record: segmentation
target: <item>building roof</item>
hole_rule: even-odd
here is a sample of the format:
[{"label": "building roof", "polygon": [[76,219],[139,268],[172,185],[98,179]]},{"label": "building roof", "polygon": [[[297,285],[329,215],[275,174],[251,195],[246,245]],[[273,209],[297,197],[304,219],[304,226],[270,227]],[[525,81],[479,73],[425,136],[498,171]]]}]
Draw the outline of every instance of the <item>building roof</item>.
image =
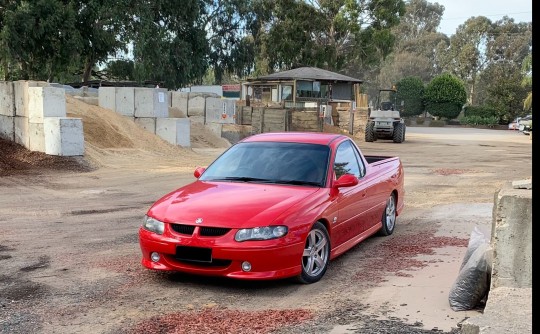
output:
[{"label": "building roof", "polygon": [[255,79],[256,81],[291,80],[304,80],[327,81],[334,81],[345,82],[362,83],[363,81],[358,79],[337,73],[322,69],[314,67],[301,67],[295,69],[279,72],[264,76],[259,77]]}]

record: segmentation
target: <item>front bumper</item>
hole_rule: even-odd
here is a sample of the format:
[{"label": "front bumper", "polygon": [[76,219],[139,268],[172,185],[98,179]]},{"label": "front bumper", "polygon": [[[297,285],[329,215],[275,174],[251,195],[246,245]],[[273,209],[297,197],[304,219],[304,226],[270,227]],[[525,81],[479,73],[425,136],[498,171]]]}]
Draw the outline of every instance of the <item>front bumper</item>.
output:
[{"label": "front bumper", "polygon": [[[284,278],[301,274],[301,265],[304,243],[296,239],[286,237],[278,239],[263,241],[254,241],[238,242],[234,241],[234,234],[237,230],[232,230],[226,235],[218,238],[178,235],[171,232],[168,228],[162,236],[140,228],[139,233],[139,238],[142,255],[142,265],[147,268],[156,270],[185,272],[193,274],[257,280]],[[212,248],[212,259],[216,259],[215,263],[200,263],[178,260],[176,256],[177,246],[184,246],[208,248]],[[251,271],[243,271],[241,265],[245,261],[251,262]],[[150,255],[153,251],[160,254],[160,260],[156,262],[151,260]]]}]

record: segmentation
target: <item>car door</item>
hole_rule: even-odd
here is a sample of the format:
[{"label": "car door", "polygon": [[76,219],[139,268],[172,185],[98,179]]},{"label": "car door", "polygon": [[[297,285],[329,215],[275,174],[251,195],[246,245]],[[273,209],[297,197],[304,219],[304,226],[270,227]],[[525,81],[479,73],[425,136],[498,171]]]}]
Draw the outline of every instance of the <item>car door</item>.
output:
[{"label": "car door", "polygon": [[336,246],[340,245],[354,237],[365,230],[363,219],[363,215],[369,207],[369,203],[366,203],[366,186],[362,179],[365,173],[365,170],[358,160],[354,147],[348,139],[342,143],[337,147],[333,165],[336,180],[344,174],[352,174],[359,178],[360,182],[356,186],[340,188],[337,200],[338,212],[337,220],[334,226],[335,240]]}]

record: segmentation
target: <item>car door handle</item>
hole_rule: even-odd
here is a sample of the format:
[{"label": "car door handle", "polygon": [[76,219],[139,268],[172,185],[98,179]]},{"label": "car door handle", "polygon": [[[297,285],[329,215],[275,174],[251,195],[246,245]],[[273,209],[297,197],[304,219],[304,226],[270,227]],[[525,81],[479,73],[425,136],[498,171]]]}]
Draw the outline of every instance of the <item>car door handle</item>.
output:
[{"label": "car door handle", "polygon": [[362,198],[366,197],[367,193],[365,190],[364,192],[362,192],[361,196]]}]

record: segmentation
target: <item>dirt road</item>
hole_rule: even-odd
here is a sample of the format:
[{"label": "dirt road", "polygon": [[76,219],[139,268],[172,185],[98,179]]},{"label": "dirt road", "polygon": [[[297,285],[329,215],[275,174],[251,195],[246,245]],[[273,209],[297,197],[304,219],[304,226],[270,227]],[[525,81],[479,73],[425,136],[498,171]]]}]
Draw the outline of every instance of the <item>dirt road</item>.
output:
[{"label": "dirt road", "polygon": [[490,230],[493,193],[505,182],[532,177],[532,148],[528,136],[510,131],[451,128],[408,128],[406,141],[399,145],[386,140],[370,143],[358,142],[364,154],[396,155],[401,157],[405,171],[406,207],[392,236],[370,238],[332,262],[323,280],[313,285],[298,285],[289,281],[249,282],[175,274],[159,274],[141,268],[137,230],[147,209],[160,196],[193,180],[192,172],[196,166],[210,163],[224,149],[196,149],[173,159],[139,150],[112,150],[102,156],[104,167],[88,172],[62,172],[0,177],[0,333],[354,333],[407,333],[458,332],[458,324],[467,317],[476,315],[478,311],[455,312],[450,309],[447,297],[464,255],[469,236],[475,225]]}]

